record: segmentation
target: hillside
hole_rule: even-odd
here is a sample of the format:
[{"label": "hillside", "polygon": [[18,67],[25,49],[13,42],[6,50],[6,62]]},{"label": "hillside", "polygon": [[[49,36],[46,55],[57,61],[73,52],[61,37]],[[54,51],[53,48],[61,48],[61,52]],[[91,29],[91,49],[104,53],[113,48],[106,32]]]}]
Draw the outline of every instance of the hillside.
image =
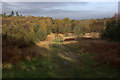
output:
[{"label": "hillside", "polygon": [[71,20],[68,18],[61,19],[57,19],[53,20],[53,19],[49,17],[45,17],[23,16],[11,16],[3,15],[2,22],[2,49],[3,65],[2,70],[3,68],[3,78],[118,78],[120,73],[119,71],[120,61],[120,52],[118,51],[120,47],[120,42],[119,44],[120,38],[118,34],[119,34],[119,30],[116,18],[101,19],[97,20],[98,19],[84,20]]}]

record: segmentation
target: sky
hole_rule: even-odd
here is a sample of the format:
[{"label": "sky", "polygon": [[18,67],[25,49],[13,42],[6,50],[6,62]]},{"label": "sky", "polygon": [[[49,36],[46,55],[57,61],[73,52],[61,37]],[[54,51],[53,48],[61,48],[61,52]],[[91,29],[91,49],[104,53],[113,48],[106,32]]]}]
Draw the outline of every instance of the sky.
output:
[{"label": "sky", "polygon": [[77,20],[86,19],[99,19],[108,17],[112,17],[115,13],[118,13],[118,2],[9,2],[5,1],[7,2],[2,2],[2,10],[3,14],[4,12],[8,14],[10,14],[11,11],[15,11],[15,12],[17,11],[21,14],[25,15],[26,17],[26,15],[39,16],[52,17],[54,19],[60,18],[61,19],[68,17],[68,18]]},{"label": "sky", "polygon": [[119,2],[119,0],[0,0],[3,2]]}]

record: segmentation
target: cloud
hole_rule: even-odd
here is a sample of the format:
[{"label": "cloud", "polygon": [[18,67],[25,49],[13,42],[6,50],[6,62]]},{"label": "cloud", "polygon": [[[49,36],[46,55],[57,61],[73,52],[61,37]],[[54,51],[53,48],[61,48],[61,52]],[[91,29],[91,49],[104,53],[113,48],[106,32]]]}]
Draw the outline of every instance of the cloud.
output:
[{"label": "cloud", "polygon": [[119,2],[119,0],[1,0],[4,2]]},{"label": "cloud", "polygon": [[96,18],[101,18],[113,16],[116,12],[117,14],[117,7],[116,2],[3,2],[2,8],[4,13],[10,13],[12,11],[17,11],[22,14],[24,15],[28,15],[29,13],[29,15],[38,16],[47,16],[55,18],[53,19],[58,18],[62,18],[69,17],[71,19],[79,19]]}]

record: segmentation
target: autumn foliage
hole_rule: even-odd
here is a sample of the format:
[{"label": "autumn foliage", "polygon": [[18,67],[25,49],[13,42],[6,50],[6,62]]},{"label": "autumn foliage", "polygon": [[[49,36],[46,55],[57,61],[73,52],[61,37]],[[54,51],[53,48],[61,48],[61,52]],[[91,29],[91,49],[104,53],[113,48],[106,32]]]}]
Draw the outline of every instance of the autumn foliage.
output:
[{"label": "autumn foliage", "polygon": [[[102,37],[108,39],[114,40],[118,40],[120,39],[119,35],[120,31],[120,29],[117,24],[117,21],[114,19],[102,19],[96,20],[98,19],[84,20],[71,20],[68,18],[60,19],[56,19],[54,20],[50,17],[44,17],[26,16],[19,16],[16,12],[17,16],[14,16],[13,12],[9,15],[3,15],[2,20],[2,35],[3,45],[2,43],[3,49],[3,56],[4,60],[2,61],[7,61],[9,62],[11,58],[11,62],[17,60],[25,59],[26,56],[30,53],[35,55],[36,52],[29,50],[28,49],[33,46],[34,46],[36,42],[42,41],[46,40],[47,35],[51,34],[52,33],[56,34],[60,33],[63,34],[72,33],[78,37],[80,37],[86,33],[90,33],[92,32],[97,33],[102,33]],[[119,59],[120,52],[116,51],[119,47],[117,44],[99,44],[104,46],[98,46],[94,45],[97,47],[94,49],[95,48],[90,47],[89,49],[94,51],[101,54],[101,55],[98,59],[103,57],[105,58],[101,60],[102,63],[115,64],[119,64],[120,57]],[[83,46],[79,45],[79,48]],[[103,51],[101,51],[100,47],[101,49],[102,47]],[[25,53],[21,55],[21,53]],[[110,53],[113,52],[113,54]],[[109,50],[104,50],[107,49]],[[67,39],[66,41],[68,41]],[[86,49],[88,49],[87,47]],[[25,51],[27,52],[24,52]]]}]

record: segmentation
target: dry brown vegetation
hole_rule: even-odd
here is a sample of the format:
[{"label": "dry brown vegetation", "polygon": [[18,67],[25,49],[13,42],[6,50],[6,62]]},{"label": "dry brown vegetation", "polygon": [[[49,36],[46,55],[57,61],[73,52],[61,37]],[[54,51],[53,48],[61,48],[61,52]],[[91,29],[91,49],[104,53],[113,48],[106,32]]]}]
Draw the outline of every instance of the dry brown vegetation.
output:
[{"label": "dry brown vegetation", "polygon": [[73,44],[69,44],[67,45],[72,45],[71,49],[73,47],[78,48],[78,52],[81,54],[88,53],[99,53],[99,56],[95,57],[95,60],[99,61],[101,64],[110,65],[120,65],[120,52],[119,51],[120,47],[120,43],[113,42],[109,42],[104,40],[100,40],[99,38],[99,40],[89,39],[83,39],[82,41],[82,39],[78,42]]},{"label": "dry brown vegetation", "polygon": [[[69,18],[61,19],[57,19],[53,20],[52,18],[48,17],[41,17],[27,16],[29,17],[23,16],[3,16],[3,20],[2,25],[3,23],[2,42],[3,42],[2,47],[2,54],[4,66],[4,68],[7,63],[8,68],[12,68],[10,67],[15,64],[15,67],[18,63],[20,67],[22,63],[25,62],[25,65],[22,65],[22,67],[33,67],[33,71],[34,70],[37,64],[38,71],[42,65],[41,71],[43,68],[43,72],[44,74],[44,70],[43,65],[44,65],[46,72],[49,72],[48,67],[53,68],[61,72],[61,71],[69,69],[69,70],[65,72],[72,74],[70,73],[72,72],[75,74],[71,76],[77,76],[81,75],[79,70],[83,70],[83,73],[90,74],[87,72],[93,73],[95,73],[91,71],[90,72],[88,67],[93,68],[95,68],[95,67],[91,65],[99,64],[96,68],[99,68],[99,66],[103,66],[106,65],[110,67],[114,65],[118,67],[119,65],[120,67],[120,53],[119,51],[120,47],[120,43],[116,42],[113,42],[105,40],[106,39],[104,38],[109,39],[109,37],[113,38],[117,38],[119,40],[120,37],[118,37],[119,31],[117,31],[117,27],[119,27],[115,24],[118,22],[110,20],[111,21],[109,25],[108,26],[108,31],[106,28],[105,35],[103,35],[103,40],[100,35],[103,30],[104,30],[106,22],[107,19],[93,20],[95,19],[87,20],[69,20]],[[92,54],[96,54],[92,60],[96,62],[94,63],[89,62],[90,59],[85,58],[83,57],[88,55],[86,55],[86,53],[91,54],[87,56],[90,58]],[[69,64],[71,66],[66,67],[63,65],[67,65]],[[73,64],[74,60],[76,62],[78,62]],[[61,70],[61,65],[63,69],[64,68],[65,69]],[[111,27],[109,32],[109,26]],[[76,68],[80,66],[80,68],[76,69]],[[81,68],[83,65],[84,69]],[[117,26],[113,28],[112,26]],[[85,63],[85,59],[86,59],[86,65]],[[48,57],[50,58],[48,61]],[[74,64],[76,65],[78,66],[74,66]],[[97,70],[94,71],[97,72]],[[90,66],[89,63],[91,64]],[[107,68],[106,71],[107,73]],[[77,72],[78,74],[75,73]],[[96,77],[96,72],[95,75]],[[100,75],[102,74],[97,74]]]},{"label": "dry brown vegetation", "polygon": [[[84,38],[80,38],[80,40],[75,43],[71,42],[77,39],[73,38],[72,41],[70,37],[70,39],[64,39],[63,44],[71,46],[71,49],[76,48],[77,48],[77,49],[80,54],[89,53],[99,53],[100,55],[96,57],[95,56],[95,60],[99,61],[101,63],[99,64],[112,65],[120,65],[120,53],[119,51],[120,47],[120,43],[116,42],[111,42],[97,38],[98,39],[94,38],[90,38],[82,37]],[[12,45],[10,46],[6,46],[6,44],[3,40],[3,61],[8,62],[15,63],[16,61],[19,62],[22,60],[30,58],[33,58],[37,56],[41,51],[40,52],[38,51],[39,49],[42,50],[39,48],[46,48],[46,50],[51,50],[49,49],[50,45],[55,44],[50,40],[45,40],[47,41],[42,41],[38,43],[35,43],[38,45],[34,46],[33,46],[29,48],[22,48],[22,49],[17,46]],[[55,34],[51,34],[54,35],[54,36],[49,35],[48,37],[51,37],[53,41],[55,38]],[[67,44],[65,43],[70,42]],[[65,38],[64,36],[63,38]]]},{"label": "dry brown vegetation", "polygon": [[36,57],[37,53],[36,49],[38,49],[38,47],[37,46],[33,46],[28,48],[20,48],[16,45],[9,45],[6,43],[7,42],[3,40],[2,43],[2,48],[3,46],[2,50],[2,54],[3,64],[4,62],[7,63],[5,62],[10,63],[16,64],[14,63],[19,62],[17,63],[21,62],[23,60],[27,59],[28,57],[31,58]]}]

